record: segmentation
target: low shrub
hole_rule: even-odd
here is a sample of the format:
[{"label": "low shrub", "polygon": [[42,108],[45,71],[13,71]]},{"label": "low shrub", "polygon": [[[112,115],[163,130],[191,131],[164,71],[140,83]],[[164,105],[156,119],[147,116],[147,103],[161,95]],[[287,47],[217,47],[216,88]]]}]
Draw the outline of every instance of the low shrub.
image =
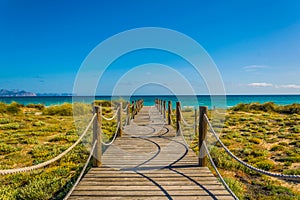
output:
[{"label": "low shrub", "polygon": [[251,155],[253,155],[255,157],[265,156],[268,155],[268,151],[261,149],[256,149],[252,151]]},{"label": "low shrub", "polygon": [[268,171],[274,168],[275,166],[274,162],[270,160],[266,160],[259,162],[255,164],[257,167],[263,170]]},{"label": "low shrub", "polygon": [[300,125],[292,127],[292,129],[291,130],[296,133],[300,133]]},{"label": "low shrub", "polygon": [[35,122],[31,125],[36,126],[42,126],[46,124],[46,123],[42,121],[39,121]]},{"label": "low shrub", "polygon": [[255,144],[260,144],[261,143],[261,139],[257,138],[250,138],[249,141]]},{"label": "low shrub", "polygon": [[5,125],[0,126],[0,130],[16,130],[20,128],[20,124],[16,122],[12,122],[14,123],[3,124]]},{"label": "low shrub", "polygon": [[34,108],[39,110],[43,110],[45,107],[45,105],[43,104],[29,104],[25,107],[30,108]]},{"label": "low shrub", "polygon": [[64,103],[66,104],[52,106],[48,107],[43,110],[43,114],[46,115],[50,115],[67,116],[72,116],[73,114],[72,109],[72,105],[68,103]]},{"label": "low shrub", "polygon": [[76,116],[84,115],[92,113],[92,109],[91,105],[82,103],[74,103],[73,106],[73,114]]},{"label": "low shrub", "polygon": [[244,199],[244,196],[245,190],[242,183],[238,181],[233,178],[224,178],[225,181],[229,187],[233,192],[239,199]]},{"label": "low shrub", "polygon": [[14,147],[14,146],[3,143],[0,143],[0,155],[2,155],[14,152],[20,150],[19,148]]},{"label": "low shrub", "polygon": [[283,172],[284,174],[293,175],[300,175],[300,168],[297,168],[295,169],[284,170]]},{"label": "low shrub", "polygon": [[273,145],[270,149],[270,151],[282,151],[286,148],[284,146],[277,144],[279,145],[275,144],[277,145]]},{"label": "low shrub", "polygon": [[276,161],[283,162],[289,162],[296,163],[300,162],[300,157],[294,156],[296,157],[288,157],[276,159]]},{"label": "low shrub", "polygon": [[0,124],[6,124],[11,122],[11,120],[7,118],[0,118]]},{"label": "low shrub", "polygon": [[242,111],[246,112],[251,111],[261,111],[270,113],[271,112],[275,112],[283,114],[300,114],[300,104],[294,103],[296,104],[287,105],[283,106],[277,105],[272,102],[268,102],[263,104],[258,103],[254,103],[246,104],[242,103],[237,105],[232,108],[231,109],[231,110],[236,111]]},{"label": "low shrub", "polygon": [[7,105],[6,109],[7,113],[13,114],[17,114],[21,113],[21,109],[19,108],[24,107],[23,105],[16,102],[12,102],[11,104]]},{"label": "low shrub", "polygon": [[277,144],[284,146],[288,146],[288,143],[284,142],[280,142]]},{"label": "low shrub", "polygon": [[111,107],[112,105],[112,101],[104,100],[95,100],[94,103],[95,105],[100,106],[101,105],[103,107]]},{"label": "low shrub", "polygon": [[17,199],[49,199],[52,197],[53,193],[53,191],[57,191],[59,188],[63,186],[57,178],[53,179],[46,179],[49,177],[44,177],[46,178],[42,178],[34,179],[30,180],[29,183],[22,187],[18,188],[18,192],[16,196]]},{"label": "low shrub", "polygon": [[7,104],[6,104],[2,102],[0,102],[0,115],[2,113],[6,113],[7,111]]},{"label": "low shrub", "polygon": [[38,141],[36,137],[26,137],[28,138],[24,138],[20,140],[20,143],[23,144],[38,144]]}]

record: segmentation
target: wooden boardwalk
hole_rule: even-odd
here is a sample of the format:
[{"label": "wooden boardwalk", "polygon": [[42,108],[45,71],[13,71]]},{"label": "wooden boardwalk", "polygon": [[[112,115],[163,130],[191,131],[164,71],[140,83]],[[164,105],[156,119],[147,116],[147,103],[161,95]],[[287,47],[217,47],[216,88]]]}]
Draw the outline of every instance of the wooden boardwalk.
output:
[{"label": "wooden boardwalk", "polygon": [[155,107],[143,107],[131,124],[124,129],[123,136],[115,141],[104,153],[102,157],[102,168],[91,168],[77,186],[69,198],[70,199],[234,199],[207,167],[198,167],[198,159],[194,152],[187,147],[181,136],[176,136],[175,130],[170,126],[164,124],[164,120]]}]

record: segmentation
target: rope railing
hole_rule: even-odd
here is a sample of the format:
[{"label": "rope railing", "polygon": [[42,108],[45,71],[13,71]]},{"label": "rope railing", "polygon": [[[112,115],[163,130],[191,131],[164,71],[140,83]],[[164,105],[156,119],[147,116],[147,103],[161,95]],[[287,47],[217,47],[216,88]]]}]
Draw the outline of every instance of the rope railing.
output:
[{"label": "rope railing", "polygon": [[122,125],[122,129],[125,129],[128,124],[128,120],[129,120],[127,116],[126,117],[124,125]]},{"label": "rope railing", "polygon": [[88,131],[94,120],[97,115],[98,114],[94,114],[88,125],[82,134],[78,139],[76,142],[63,152],[55,157],[49,160],[39,164],[31,166],[21,168],[2,170],[0,170],[0,174],[3,175],[17,173],[21,172],[25,172],[35,170],[46,166],[58,160],[64,156],[74,148],[82,139],[85,136]]},{"label": "rope railing", "polygon": [[103,142],[103,140],[101,137],[101,143],[106,146],[108,146],[112,144],[115,140],[117,136],[120,125],[120,122],[119,122],[115,132],[112,140],[108,143]]},{"label": "rope railing", "polygon": [[[187,141],[185,137],[189,136],[188,137],[190,141],[192,139],[191,136],[191,126],[194,130],[192,132],[196,131],[195,130],[196,126],[195,128],[196,122],[194,124],[190,124],[186,122],[182,113],[181,107],[179,107],[180,120],[178,126],[179,124],[178,134],[177,134],[178,136],[181,132],[182,137],[184,141],[187,146],[191,146],[190,145]],[[188,127],[188,134],[185,134],[185,132],[182,128],[182,125]]]},{"label": "rope railing", "polygon": [[185,129],[184,124],[180,122],[179,127],[179,129],[177,135],[182,135],[184,141],[187,146],[192,147],[191,145],[193,140],[194,132],[193,134],[194,130],[194,127],[190,128],[192,127],[188,126],[187,125],[188,129]]},{"label": "rope railing", "polygon": [[180,124],[179,129],[177,135],[181,136],[186,146],[186,147],[190,147],[190,143],[189,145],[183,134],[179,134],[182,133],[183,133],[181,125]]},{"label": "rope railing", "polygon": [[225,115],[226,113],[226,109],[225,112],[220,112],[216,109],[214,109],[213,112],[217,113],[215,114]]},{"label": "rope railing", "polygon": [[127,111],[129,104],[127,104],[125,108],[123,110],[124,112]]},{"label": "rope railing", "polygon": [[67,200],[70,196],[72,192],[73,192],[75,188],[79,183],[82,178],[82,176],[83,176],[90,161],[92,156],[93,156],[94,151],[97,145],[97,140],[95,140],[90,152],[89,156],[82,170],[81,171],[81,172],[73,186],[69,191],[67,195],[64,198],[64,200]]},{"label": "rope railing", "polygon": [[269,176],[278,178],[283,179],[289,179],[296,180],[300,180],[300,175],[287,175],[278,173],[274,173],[263,170],[255,167],[243,161],[232,153],[223,143],[218,136],[212,126],[206,114],[204,116],[205,120],[207,123],[209,127],[209,128],[218,142],[220,143],[223,148],[227,153],[230,156],[238,162],[244,166],[250,169],[259,173],[264,174]]},{"label": "rope railing", "polygon": [[110,121],[116,118],[117,115],[120,108],[121,107],[118,107],[113,116],[109,118],[108,118],[103,115],[100,116],[107,121]]},{"label": "rope railing", "polygon": [[183,116],[182,111],[180,106],[179,110],[179,114],[180,112],[181,119],[185,126],[191,127],[195,127],[196,123],[192,124],[189,124],[185,119]]},{"label": "rope railing", "polygon": [[218,176],[220,180],[225,187],[228,192],[234,197],[234,199],[238,200],[238,198],[230,188],[225,181],[219,172],[212,158],[205,142],[203,144],[205,150],[207,154],[211,164]]}]

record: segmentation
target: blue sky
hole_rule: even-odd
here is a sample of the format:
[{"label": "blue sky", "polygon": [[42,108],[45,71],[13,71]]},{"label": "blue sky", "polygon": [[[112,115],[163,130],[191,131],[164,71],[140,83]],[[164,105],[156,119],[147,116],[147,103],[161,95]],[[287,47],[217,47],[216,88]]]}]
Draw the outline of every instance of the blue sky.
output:
[{"label": "blue sky", "polygon": [[[77,71],[88,54],[102,41],[120,32],[135,28],[146,27],[162,27],[172,29],[188,35],[202,45],[217,65],[222,76],[227,94],[300,94],[300,1],[294,0],[281,1],[251,0],[206,1],[198,0],[183,1],[167,0],[163,1],[157,0],[99,1],[57,0],[45,1],[29,0],[25,1],[17,0],[0,0],[0,88],[9,89],[22,89],[34,92],[55,92],[59,93],[72,92]],[[130,61],[117,65],[108,73],[124,73],[124,67],[130,70]],[[143,60],[146,56],[151,57],[151,50],[149,55],[136,55],[135,59],[145,62],[151,62],[150,58]],[[100,82],[105,89],[106,85],[113,84],[114,78],[106,77],[106,82]],[[184,68],[184,65],[179,66],[175,58],[168,63],[176,68]],[[171,58],[166,55],[155,61],[163,63]],[[155,91],[145,87],[150,93]],[[198,93],[205,92],[199,89]]]}]

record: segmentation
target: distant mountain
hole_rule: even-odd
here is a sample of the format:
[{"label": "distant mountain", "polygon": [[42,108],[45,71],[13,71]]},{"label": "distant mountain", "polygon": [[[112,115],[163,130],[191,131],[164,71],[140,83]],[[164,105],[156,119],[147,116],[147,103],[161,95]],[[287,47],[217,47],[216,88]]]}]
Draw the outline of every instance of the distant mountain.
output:
[{"label": "distant mountain", "polygon": [[73,96],[73,94],[71,93],[37,93],[29,92],[22,90],[12,90],[0,89],[0,97],[10,97],[27,96],[32,96],[30,97],[35,96]]},{"label": "distant mountain", "polygon": [[38,93],[35,95],[40,96],[73,96],[73,94],[71,93]]},{"label": "distant mountain", "polygon": [[0,96],[5,97],[10,97],[25,96],[37,96],[36,94],[31,92],[27,92],[23,90],[19,91],[21,90],[12,90],[0,89]]}]

